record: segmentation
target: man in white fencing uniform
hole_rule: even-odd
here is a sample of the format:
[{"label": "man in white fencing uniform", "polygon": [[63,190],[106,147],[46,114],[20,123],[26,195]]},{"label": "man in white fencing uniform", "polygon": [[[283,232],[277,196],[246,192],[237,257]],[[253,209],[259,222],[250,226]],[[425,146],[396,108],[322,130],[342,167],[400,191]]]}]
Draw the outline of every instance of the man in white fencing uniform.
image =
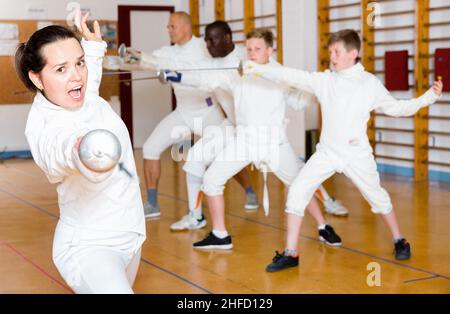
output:
[{"label": "man in white fencing uniform", "polygon": [[[177,85],[173,85],[174,90],[177,101],[177,108],[160,122],[146,141],[143,147],[144,169],[147,194],[147,201],[144,207],[145,217],[157,217],[161,214],[157,198],[157,189],[161,172],[160,156],[167,148],[188,138],[192,133],[200,135],[208,125],[220,125],[224,119],[224,115],[211,94],[192,87]],[[155,70],[171,68],[176,68],[180,65],[197,64],[211,57],[208,52],[204,41],[192,35],[192,19],[186,12],[176,12],[171,14],[168,26],[168,30],[173,46],[163,47],[149,54],[137,51],[131,48],[126,49],[128,58],[132,57],[137,59],[142,67]]]}]

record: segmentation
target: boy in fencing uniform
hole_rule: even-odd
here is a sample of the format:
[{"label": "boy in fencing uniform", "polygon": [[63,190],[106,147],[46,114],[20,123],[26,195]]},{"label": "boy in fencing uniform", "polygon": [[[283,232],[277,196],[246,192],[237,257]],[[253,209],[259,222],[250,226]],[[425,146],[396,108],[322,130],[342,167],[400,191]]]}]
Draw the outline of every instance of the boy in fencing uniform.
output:
[{"label": "boy in fencing uniform", "polygon": [[[343,173],[354,183],[371,206],[372,212],[381,215],[393,236],[395,257],[399,260],[409,259],[411,254],[410,245],[401,234],[389,195],[381,186],[376,164],[366,131],[371,111],[378,109],[391,116],[409,116],[414,114],[421,108],[434,103],[442,93],[442,82],[437,82],[421,97],[409,100],[395,100],[380,81],[372,74],[365,71],[363,66],[357,61],[361,42],[355,30],[343,30],[332,34],[328,44],[332,71],[310,73],[303,71],[284,67],[264,66],[250,62],[245,65],[244,72],[268,79],[279,84],[284,84],[297,88],[312,91],[320,101],[323,122],[321,135],[317,150],[297,176],[289,191],[286,209],[288,216],[288,230],[286,248],[283,254],[277,254],[266,270],[270,272],[298,266],[298,238],[305,208],[314,192],[321,183],[336,172]],[[296,254],[286,254],[292,251]]]}]

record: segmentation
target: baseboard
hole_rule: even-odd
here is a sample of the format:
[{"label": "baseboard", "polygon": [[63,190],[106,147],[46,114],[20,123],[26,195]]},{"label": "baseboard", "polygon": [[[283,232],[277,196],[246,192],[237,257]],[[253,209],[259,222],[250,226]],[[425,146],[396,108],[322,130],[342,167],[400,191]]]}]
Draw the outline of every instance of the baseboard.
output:
[{"label": "baseboard", "polygon": [[4,160],[12,158],[31,158],[32,156],[31,152],[26,150],[22,151],[10,151],[0,152],[0,160]]}]

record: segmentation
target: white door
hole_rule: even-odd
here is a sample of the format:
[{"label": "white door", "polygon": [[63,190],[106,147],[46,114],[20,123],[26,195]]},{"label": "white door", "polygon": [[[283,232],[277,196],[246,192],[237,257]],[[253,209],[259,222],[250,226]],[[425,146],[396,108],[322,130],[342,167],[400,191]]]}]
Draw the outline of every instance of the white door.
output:
[{"label": "white door", "polygon": [[[171,88],[167,85],[163,85],[157,80],[144,80],[140,81],[133,81],[132,85],[133,131],[133,142],[135,148],[141,148],[147,138],[162,119],[164,117],[172,111],[172,95]],[[170,45],[170,39],[167,33],[167,23],[169,18],[170,12],[166,11],[130,11],[130,20],[131,46],[139,50],[147,52],[151,52],[163,46]],[[133,79],[155,75],[157,74],[149,71],[142,73],[133,73],[132,77]]]}]

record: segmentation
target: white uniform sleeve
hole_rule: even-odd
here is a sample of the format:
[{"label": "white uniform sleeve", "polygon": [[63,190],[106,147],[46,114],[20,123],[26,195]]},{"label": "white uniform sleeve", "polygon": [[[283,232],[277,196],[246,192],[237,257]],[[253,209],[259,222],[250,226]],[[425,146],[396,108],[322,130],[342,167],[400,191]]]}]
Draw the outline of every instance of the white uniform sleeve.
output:
[{"label": "white uniform sleeve", "polygon": [[170,69],[174,69],[178,68],[177,56],[174,56],[172,49],[169,47],[163,47],[150,53],[142,52],[140,65],[145,68],[152,70]]},{"label": "white uniform sleeve", "polygon": [[54,130],[49,130],[44,128],[41,132],[28,132],[26,135],[34,159],[37,164],[44,172],[51,183],[58,183],[64,180],[65,177],[79,172],[88,180],[95,183],[106,180],[117,169],[113,169],[105,173],[99,173],[93,172],[84,167],[79,159],[77,151],[74,146],[78,138],[84,135],[89,130],[81,130],[73,132]]},{"label": "white uniform sleeve", "polygon": [[87,92],[96,93],[94,94],[99,95],[99,89],[102,77],[102,68],[103,58],[105,54],[107,45],[105,41],[100,42],[94,41],[87,41],[82,38],[81,44],[85,54],[85,60],[88,71]]},{"label": "white uniform sleeve", "polygon": [[220,88],[231,93],[233,93],[234,88],[239,80],[239,74],[231,71],[218,71],[213,73],[201,72],[188,72],[182,73],[181,84],[199,88],[200,89],[208,92],[212,92],[217,89]]},{"label": "white uniform sleeve", "polygon": [[307,106],[318,102],[317,99],[314,94],[304,91],[298,89],[290,88],[285,92],[285,98],[286,104],[296,110],[302,110],[306,108]]},{"label": "white uniform sleeve", "polygon": [[203,68],[214,67],[213,61],[208,59],[208,57],[201,61],[198,57],[192,59],[192,56],[188,55],[178,55],[174,52],[173,47],[166,46],[149,53],[142,52],[140,66],[152,70],[163,70],[194,69]]},{"label": "white uniform sleeve", "polygon": [[422,108],[432,104],[438,100],[439,96],[435,94],[432,88],[431,88],[420,97],[407,100],[398,100],[393,97],[381,82],[377,81],[377,99],[375,105],[375,109],[380,109],[384,113],[390,116],[398,117],[405,116],[409,116],[413,115]]},{"label": "white uniform sleeve", "polygon": [[276,66],[269,64],[263,65],[255,64],[253,63],[250,70],[244,68],[244,73],[246,73],[258,75],[270,80],[296,88],[306,90],[318,95],[320,88],[321,77],[325,74],[321,72],[309,72],[283,66]]},{"label": "white uniform sleeve", "polygon": [[152,70],[156,70],[159,68],[158,65],[158,58],[157,58],[151,54],[143,52],[142,51],[140,65],[144,68],[146,68]]}]

